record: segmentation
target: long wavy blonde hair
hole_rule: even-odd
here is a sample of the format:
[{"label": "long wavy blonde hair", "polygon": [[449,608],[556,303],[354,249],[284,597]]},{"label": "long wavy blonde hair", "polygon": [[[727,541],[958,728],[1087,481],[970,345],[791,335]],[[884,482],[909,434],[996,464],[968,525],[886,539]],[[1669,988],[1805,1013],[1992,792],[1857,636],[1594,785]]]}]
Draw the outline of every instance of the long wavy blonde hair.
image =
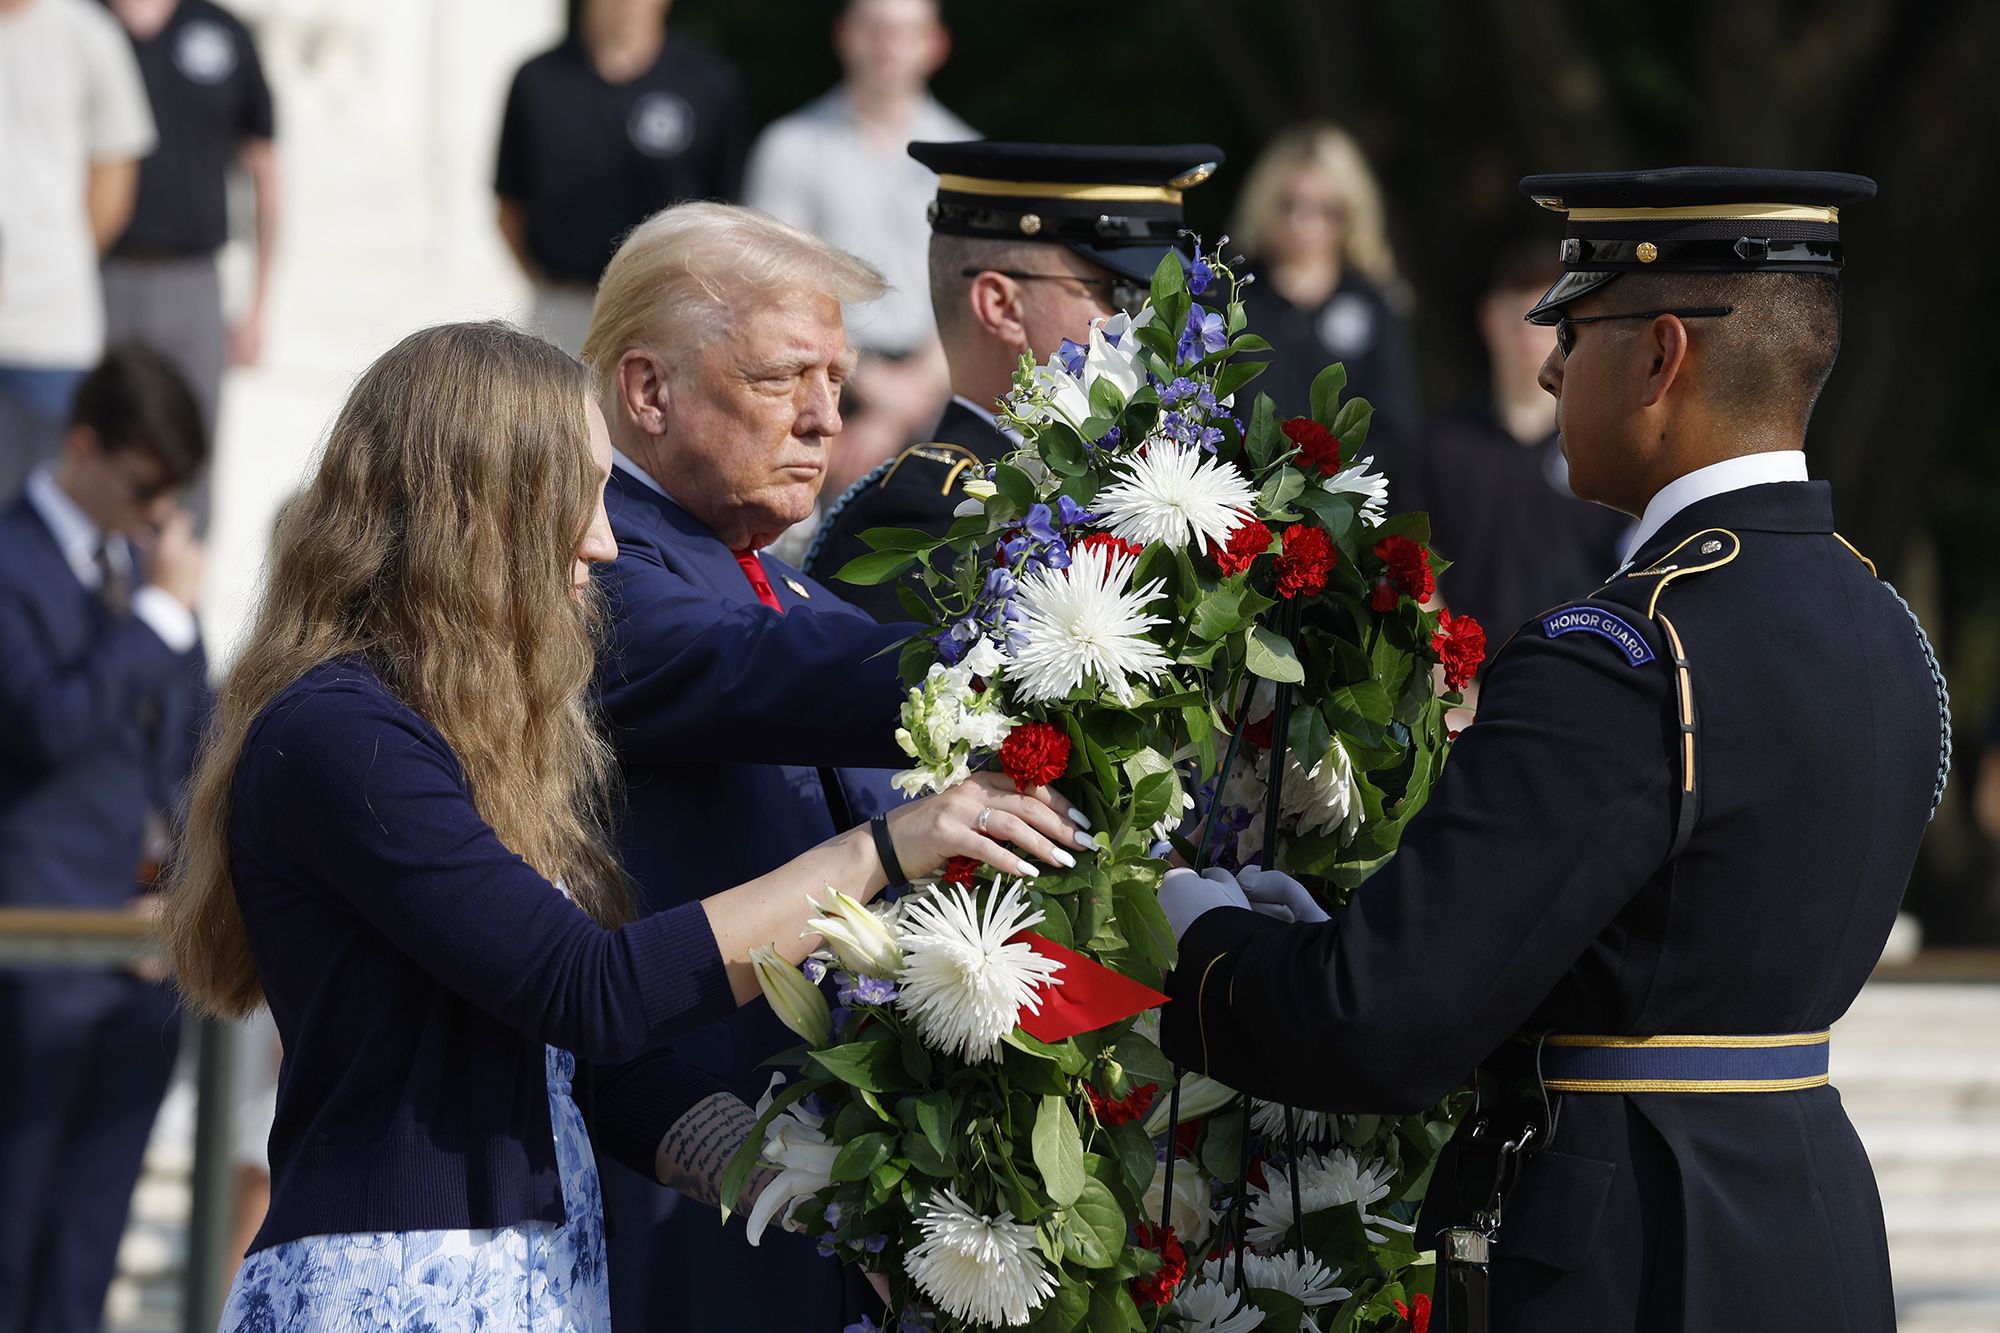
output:
[{"label": "long wavy blonde hair", "polygon": [[1293,125],[1276,135],[1257,158],[1243,186],[1231,224],[1231,237],[1249,254],[1269,260],[1268,241],[1279,223],[1291,178],[1303,171],[1317,172],[1331,185],[1345,207],[1337,257],[1342,267],[1360,273],[1384,287],[1396,288],[1400,282],[1388,235],[1381,189],[1363,151],[1350,134],[1332,122],[1318,121]]},{"label": "long wavy blonde hair", "polygon": [[501,323],[464,323],[427,328],[404,339],[363,373],[339,414],[308,486],[286,505],[276,527],[265,589],[247,645],[226,677],[192,778],[188,820],[169,874],[163,927],[179,987],[194,1008],[221,1016],[243,1017],[263,1000],[232,878],[229,847],[232,785],[246,731],[276,695],[314,666],[344,655],[367,654],[397,696],[441,731],[462,764],[475,807],[505,843],[606,926],[629,918],[632,899],[606,835],[616,767],[588,706],[598,611],[569,591],[573,554],[595,513],[601,481],[587,450],[587,372],[556,348]]}]

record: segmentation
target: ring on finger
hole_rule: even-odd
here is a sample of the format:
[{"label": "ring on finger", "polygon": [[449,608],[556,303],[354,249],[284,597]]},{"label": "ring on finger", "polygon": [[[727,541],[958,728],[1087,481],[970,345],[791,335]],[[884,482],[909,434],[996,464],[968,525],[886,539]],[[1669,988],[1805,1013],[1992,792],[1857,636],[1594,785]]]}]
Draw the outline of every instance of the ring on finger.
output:
[{"label": "ring on finger", "polygon": [[976,829],[983,834],[987,832],[990,820],[994,812],[993,807],[987,806],[982,809],[975,822]]}]

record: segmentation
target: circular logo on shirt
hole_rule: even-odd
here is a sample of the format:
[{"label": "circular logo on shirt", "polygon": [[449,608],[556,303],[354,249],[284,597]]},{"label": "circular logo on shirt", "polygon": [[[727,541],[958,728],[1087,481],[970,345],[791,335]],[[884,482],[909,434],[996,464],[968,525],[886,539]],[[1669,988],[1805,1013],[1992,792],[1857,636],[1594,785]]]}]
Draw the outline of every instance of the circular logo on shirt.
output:
[{"label": "circular logo on shirt", "polygon": [[235,39],[226,27],[210,20],[196,19],[182,27],[176,39],[173,54],[174,63],[184,76],[193,82],[205,85],[216,85],[227,79],[236,69],[238,58]]},{"label": "circular logo on shirt", "polygon": [[656,158],[669,158],[679,155],[689,146],[694,134],[694,111],[685,99],[670,93],[655,91],[642,95],[634,104],[628,118],[628,133],[632,143],[641,152]]},{"label": "circular logo on shirt", "polygon": [[1328,351],[1336,357],[1353,356],[1366,351],[1373,341],[1375,330],[1375,312],[1366,298],[1351,292],[1334,296],[1318,315],[1316,327],[1319,338]]}]

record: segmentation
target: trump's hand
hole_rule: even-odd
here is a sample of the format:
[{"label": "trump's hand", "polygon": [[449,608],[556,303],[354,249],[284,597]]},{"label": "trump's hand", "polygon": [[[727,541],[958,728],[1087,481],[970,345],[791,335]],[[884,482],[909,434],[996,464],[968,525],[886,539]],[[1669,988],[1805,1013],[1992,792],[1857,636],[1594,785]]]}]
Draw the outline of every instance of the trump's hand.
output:
[{"label": "trump's hand", "polygon": [[1212,867],[1198,874],[1187,868],[1171,868],[1163,878],[1159,893],[1159,902],[1178,940],[1199,917],[1216,907],[1236,907],[1249,909],[1252,905],[1232,875],[1224,869]]}]

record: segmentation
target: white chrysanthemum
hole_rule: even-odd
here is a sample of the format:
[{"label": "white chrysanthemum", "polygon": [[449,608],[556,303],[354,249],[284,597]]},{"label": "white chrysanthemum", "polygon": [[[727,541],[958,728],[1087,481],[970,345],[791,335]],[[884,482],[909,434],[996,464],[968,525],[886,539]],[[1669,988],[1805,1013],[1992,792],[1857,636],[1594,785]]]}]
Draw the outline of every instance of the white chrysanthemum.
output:
[{"label": "white chrysanthemum", "polygon": [[1164,652],[1146,636],[1151,627],[1165,623],[1162,617],[1148,614],[1143,609],[1162,595],[1158,579],[1135,591],[1126,587],[1137,560],[1099,547],[1078,550],[1066,569],[1033,571],[1021,580],[1017,597],[1019,643],[1006,657],[1005,668],[1016,700],[1023,702],[1059,700],[1088,679],[1101,683],[1123,705],[1133,701],[1132,678],[1158,679],[1169,665]]},{"label": "white chrysanthemum", "polygon": [[1187,1284],[1173,1299],[1171,1311],[1183,1333],[1247,1333],[1261,1325],[1265,1317],[1264,1312],[1246,1304],[1241,1297],[1218,1282],[1202,1280]]},{"label": "white chrysanthemum", "polygon": [[1364,497],[1359,512],[1362,521],[1370,526],[1382,523],[1387,511],[1388,481],[1382,474],[1368,471],[1375,460],[1369,455],[1322,482],[1323,489],[1330,492],[1352,494]]},{"label": "white chrysanthemum", "polygon": [[1247,478],[1235,467],[1198,450],[1157,438],[1149,443],[1143,455],[1136,454],[1119,464],[1120,479],[1099,492],[1093,504],[1103,513],[1111,534],[1143,544],[1160,543],[1175,550],[1192,544],[1221,543],[1252,509],[1256,492]]},{"label": "white chrysanthemum", "polygon": [[[1346,1148],[1337,1148],[1327,1154],[1303,1153],[1298,1163],[1303,1216],[1350,1203],[1360,1204],[1364,1224],[1409,1232],[1413,1227],[1371,1214],[1367,1209],[1387,1196],[1394,1173],[1392,1166],[1380,1161],[1365,1161]],[[1266,1248],[1281,1243],[1292,1224],[1293,1210],[1289,1171],[1268,1170],[1266,1188],[1252,1187],[1250,1243]],[[1379,1243],[1386,1239],[1379,1231],[1367,1231],[1369,1240]]]},{"label": "white chrysanthemum", "polygon": [[[1351,1297],[1352,1290],[1336,1285],[1342,1270],[1329,1267],[1317,1257],[1289,1250],[1273,1257],[1246,1250],[1244,1257],[1244,1283],[1246,1288],[1274,1290],[1294,1297],[1309,1309],[1324,1306]],[[1202,1279],[1234,1290],[1234,1255],[1212,1258],[1203,1265]]]},{"label": "white chrysanthemum", "polygon": [[1285,784],[1281,804],[1287,827],[1303,837],[1337,831],[1343,846],[1353,841],[1363,817],[1363,802],[1351,760],[1339,736],[1331,737],[1327,753],[1310,769],[1305,769],[1294,755],[1287,753]]},{"label": "white chrysanthemum", "polygon": [[[1340,1135],[1342,1124],[1351,1118],[1338,1116],[1334,1113],[1293,1108],[1292,1123],[1302,1145],[1331,1141]],[[1254,1102],[1252,1121],[1253,1129],[1272,1143],[1283,1146],[1287,1134],[1284,1104],[1259,1100]]]},{"label": "white chrysanthemum", "polygon": [[[1176,1161],[1173,1176],[1173,1198],[1167,1221],[1179,1239],[1190,1248],[1204,1244],[1212,1232],[1217,1216],[1206,1171],[1196,1162],[1183,1158]],[[1160,1162],[1141,1200],[1141,1217],[1148,1222],[1157,1222],[1161,1215],[1166,1172],[1166,1162]]]},{"label": "white chrysanthemum", "polygon": [[1061,963],[1038,954],[1027,943],[1007,943],[1012,935],[1043,920],[1043,914],[1028,907],[1019,880],[989,898],[982,913],[972,892],[960,886],[940,886],[907,900],[901,923],[904,965],[897,979],[897,1005],[909,1014],[931,1046],[971,1062],[994,1060],[1000,1040],[1015,1028],[1020,1010],[1039,1011],[1039,988],[1055,982]]},{"label": "white chrysanthemum", "polygon": [[974,1212],[950,1187],[935,1193],[918,1208],[917,1224],[924,1238],[905,1255],[904,1266],[920,1290],[947,1315],[981,1325],[1025,1325],[1058,1286],[1038,1249],[1034,1228],[1014,1221],[1009,1211],[991,1219]]}]

